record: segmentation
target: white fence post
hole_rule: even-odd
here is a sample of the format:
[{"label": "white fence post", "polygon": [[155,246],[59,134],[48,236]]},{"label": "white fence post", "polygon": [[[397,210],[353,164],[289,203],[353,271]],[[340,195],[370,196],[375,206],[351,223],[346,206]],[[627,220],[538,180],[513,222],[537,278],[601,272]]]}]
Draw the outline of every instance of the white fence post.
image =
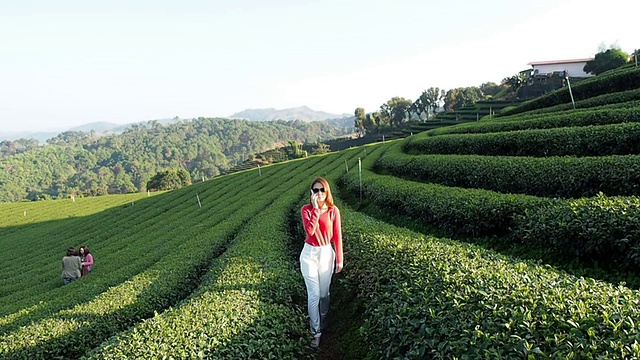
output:
[{"label": "white fence post", "polygon": [[359,157],[358,162],[359,172],[359,176],[360,194],[360,202],[362,202],[362,173],[361,160]]}]

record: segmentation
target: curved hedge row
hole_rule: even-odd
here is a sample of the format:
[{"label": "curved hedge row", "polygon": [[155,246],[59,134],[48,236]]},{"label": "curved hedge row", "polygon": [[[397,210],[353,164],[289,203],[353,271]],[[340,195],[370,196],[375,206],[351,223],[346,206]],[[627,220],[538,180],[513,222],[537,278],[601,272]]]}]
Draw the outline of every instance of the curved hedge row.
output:
[{"label": "curved hedge row", "polygon": [[[575,102],[575,107],[580,110],[597,108],[598,109],[608,108],[637,107],[638,101],[640,101],[640,88],[621,92],[609,93],[578,101]],[[532,115],[555,112],[570,111],[574,109],[573,104],[571,102],[567,103],[539,109],[529,111],[512,116],[500,116],[500,120],[504,119]]]},{"label": "curved hedge row", "polygon": [[364,325],[360,330],[370,350],[368,358],[501,359],[568,358],[631,359],[640,358],[640,294],[625,287],[571,276],[548,267],[507,257],[467,244],[429,237],[386,224],[343,207],[344,221],[350,225],[345,228],[345,252],[349,254],[349,266],[342,277],[365,303]]},{"label": "curved hedge row", "polygon": [[523,213],[515,215],[514,226],[509,238],[514,241],[537,245],[540,249],[544,249],[560,259],[570,261],[577,257],[583,261],[614,269],[629,269],[637,272],[640,268],[640,197],[609,197],[599,195],[592,198],[576,199],[530,208]]},{"label": "curved hedge row", "polygon": [[[520,243],[529,248],[551,248],[564,252],[551,254],[553,258],[576,258],[576,251],[572,246],[583,249],[577,253],[583,261],[597,261],[600,266],[617,266],[621,269],[640,270],[640,202],[637,197],[607,197],[603,196],[574,200],[544,198],[525,195],[502,194],[486,190],[466,189],[407,181],[392,176],[376,174],[366,169],[376,160],[368,159],[363,172],[363,198],[383,211],[392,214],[400,214],[417,221],[428,223],[451,235],[476,236],[497,236],[509,243]],[[358,174],[350,173],[342,177],[342,183],[348,192],[357,197],[360,191]],[[547,244],[557,244],[552,247]]]},{"label": "curved hedge row", "polygon": [[[554,200],[523,195],[502,194],[486,190],[455,188],[433,184],[427,184],[398,179],[392,176],[379,175],[363,168],[363,198],[388,211],[408,216],[433,225],[452,235],[475,236],[506,235],[514,225],[514,215],[524,213],[526,209],[538,207]],[[359,196],[359,178],[357,172],[352,172],[343,177],[342,183],[355,197]]]},{"label": "curved hedge row", "polygon": [[500,132],[520,130],[539,129],[545,129],[582,126],[616,124],[634,122],[640,122],[640,107],[626,109],[611,109],[570,111],[565,113],[549,114],[539,114],[516,120],[492,121],[484,121],[469,123],[443,128],[436,129],[426,132],[423,136],[430,136],[448,134],[458,134],[479,133]]},{"label": "curved hedge row", "polygon": [[562,156],[566,155],[579,156],[594,156],[640,154],[640,123],[627,123],[595,126],[527,130],[496,133],[476,134],[456,134],[431,137],[427,136],[420,136],[410,139],[405,145],[405,151],[412,154],[467,154],[517,156]]},{"label": "curved hedge row", "polygon": [[[586,80],[584,80],[572,87],[573,98],[577,101],[608,93],[625,91],[640,88],[640,68],[629,66],[624,67],[607,72]],[[567,103],[572,101],[567,87],[565,87],[526,102],[515,108],[504,112],[501,114],[506,116],[528,111]]]},{"label": "curved hedge row", "polygon": [[543,158],[467,155],[404,155],[399,146],[389,150],[374,164],[374,170],[379,173],[387,172],[395,176],[418,181],[456,187],[485,189],[503,193],[514,193],[545,197],[575,198],[595,196],[600,192],[610,196],[617,195],[640,195],[640,155],[594,157],[547,157]]}]

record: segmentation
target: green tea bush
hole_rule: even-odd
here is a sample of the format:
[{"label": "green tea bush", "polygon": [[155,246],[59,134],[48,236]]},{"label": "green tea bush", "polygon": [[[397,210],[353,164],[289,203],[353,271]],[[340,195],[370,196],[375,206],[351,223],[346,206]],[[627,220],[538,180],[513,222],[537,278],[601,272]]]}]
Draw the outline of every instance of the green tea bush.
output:
[{"label": "green tea bush", "polygon": [[364,323],[360,331],[369,348],[368,359],[415,359],[422,358],[445,359],[635,359],[640,357],[640,295],[625,287],[568,275],[548,267],[518,260],[467,244],[425,236],[381,222],[344,208],[345,235],[345,250],[349,264],[342,277],[365,303]]},{"label": "green tea bush", "polygon": [[562,113],[542,114],[533,115],[514,119],[516,120],[492,121],[485,121],[470,123],[444,128],[435,129],[419,135],[422,136],[431,136],[447,134],[467,134],[514,131],[519,130],[542,129],[596,125],[618,124],[632,122],[640,122],[640,107],[634,107],[632,108],[570,111]]},{"label": "green tea bush", "polygon": [[[362,195],[364,199],[387,211],[405,215],[433,225],[452,235],[478,236],[493,235],[506,235],[513,225],[513,218],[515,214],[524,213],[525,209],[539,206],[554,200],[523,195],[503,194],[485,190],[456,188],[433,184],[427,184],[403,180],[391,176],[379,175],[363,168],[363,182]],[[357,173],[351,172],[343,178],[343,185],[355,197],[359,196],[359,178]]]},{"label": "green tea bush", "polygon": [[504,193],[514,193],[545,197],[577,198],[594,196],[601,192],[607,195],[640,195],[640,155],[589,157],[547,157],[543,158],[504,156],[456,155],[409,155],[402,153],[398,146],[386,152],[374,165],[374,170],[379,173],[387,173],[406,179],[455,187],[484,189]]},{"label": "green tea bush", "polygon": [[540,207],[530,208],[523,213],[515,216],[515,224],[509,237],[512,241],[525,243],[545,249],[557,257],[568,261],[578,258],[587,263],[595,264],[604,268],[638,271],[640,267],[640,197],[609,197],[599,195],[594,197],[544,204]]},{"label": "green tea bush", "polygon": [[[575,102],[575,108],[580,110],[587,109],[597,110],[604,109],[637,107],[640,100],[640,88],[621,92],[609,93],[582,100]],[[531,115],[558,112],[570,111],[574,109],[573,104],[569,102],[564,104],[557,105],[529,111],[512,116],[500,116],[500,120],[514,119]]]},{"label": "green tea bush", "polygon": [[418,136],[410,138],[404,147],[405,152],[412,154],[466,154],[516,156],[562,156],[566,155],[579,156],[594,156],[640,154],[640,124],[635,123],[609,125],[528,130],[481,134],[459,134],[436,136]]}]

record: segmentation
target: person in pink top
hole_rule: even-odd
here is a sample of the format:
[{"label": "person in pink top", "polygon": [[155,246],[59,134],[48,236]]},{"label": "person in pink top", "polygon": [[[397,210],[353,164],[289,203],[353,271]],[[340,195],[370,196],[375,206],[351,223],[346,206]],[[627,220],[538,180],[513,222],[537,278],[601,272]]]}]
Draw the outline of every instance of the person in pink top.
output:
[{"label": "person in pink top", "polygon": [[325,327],[329,310],[330,286],[332,274],[341,272],[343,268],[343,256],[341,222],[340,211],[334,204],[329,184],[324,178],[316,178],[312,183],[310,194],[310,203],[305,205],[301,209],[301,214],[306,235],[304,246],[300,256],[300,266],[307,290],[308,300],[308,310],[313,338],[310,346],[315,349],[319,348],[322,331]]},{"label": "person in pink top", "polygon": [[93,263],[93,258],[92,254],[91,254],[88,246],[81,246],[79,249],[79,254],[81,259],[82,269],[82,276],[86,276],[92,269]]}]

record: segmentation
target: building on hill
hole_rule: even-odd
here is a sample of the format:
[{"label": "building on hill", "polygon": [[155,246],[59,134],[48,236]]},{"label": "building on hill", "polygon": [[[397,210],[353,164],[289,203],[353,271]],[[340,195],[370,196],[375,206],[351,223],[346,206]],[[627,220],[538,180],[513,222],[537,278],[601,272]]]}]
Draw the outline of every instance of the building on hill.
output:
[{"label": "building on hill", "polygon": [[526,80],[523,86],[518,90],[517,97],[523,100],[529,99],[537,97],[566,85],[566,78],[571,80],[591,77],[595,75],[586,73],[583,69],[587,62],[593,60],[592,58],[577,59],[530,62],[531,68],[521,72],[521,74]]},{"label": "building on hill", "polygon": [[567,76],[571,78],[583,78],[595,76],[595,75],[586,73],[583,69],[587,62],[593,60],[593,58],[586,58],[582,59],[559,60],[551,61],[543,61],[531,62],[527,65],[532,65],[532,75],[535,77],[549,76],[549,74],[555,74],[562,73],[563,77]]}]

